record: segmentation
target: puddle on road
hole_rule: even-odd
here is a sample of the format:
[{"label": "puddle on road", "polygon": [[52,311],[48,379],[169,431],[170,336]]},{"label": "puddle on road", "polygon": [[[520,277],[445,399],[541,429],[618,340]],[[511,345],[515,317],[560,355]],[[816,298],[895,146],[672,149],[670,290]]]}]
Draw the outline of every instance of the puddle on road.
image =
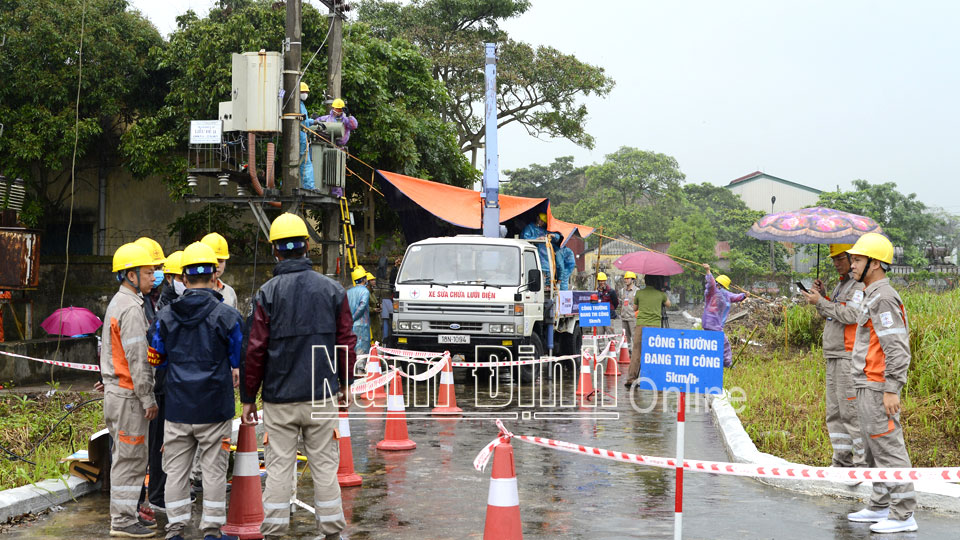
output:
[{"label": "puddle on road", "polygon": [[[350,420],[355,469],[363,478],[363,486],[341,489],[350,540],[480,538],[483,532],[490,472],[476,472],[471,464],[478,451],[498,434],[492,419],[435,420],[416,416],[430,408],[410,410],[409,437],[417,443],[415,451],[381,452],[374,445],[384,437],[382,415]],[[619,463],[536,447],[522,442],[514,442],[524,537],[528,539],[663,538],[672,537],[674,513],[674,471]],[[850,539],[871,538],[867,527],[846,522],[845,513],[861,508],[856,501],[811,497],[774,489],[749,479],[688,473],[684,478],[684,537],[744,540],[758,538]],[[597,420],[574,417],[546,420],[505,419],[506,427],[515,433],[539,436],[646,455],[671,456],[675,449],[675,399],[642,413],[633,410],[623,388],[610,381],[605,390],[620,399],[615,409],[620,419]],[[108,496],[90,495],[28,526],[13,529],[5,536],[24,539],[67,538],[80,540],[105,538],[108,531]],[[483,412],[487,418],[545,408],[496,407],[508,396],[540,397],[540,386],[519,388],[500,378],[491,390],[484,381],[477,393],[472,379],[459,374],[456,388],[458,404],[468,412]],[[689,458],[723,461],[727,458],[708,412],[693,399],[688,402],[685,455]],[[899,538],[956,538],[957,518],[919,512],[920,533]],[[306,539],[316,536],[312,514],[300,508],[292,516],[289,538]],[[308,471],[298,482],[300,501],[312,501],[312,483]],[[197,502],[187,538],[200,538],[196,526],[201,509]],[[545,398],[559,398],[557,384],[542,387]],[[567,373],[562,389],[572,396],[574,381]],[[638,402],[649,406],[653,396],[645,394]],[[570,406],[565,412],[584,412]]]}]

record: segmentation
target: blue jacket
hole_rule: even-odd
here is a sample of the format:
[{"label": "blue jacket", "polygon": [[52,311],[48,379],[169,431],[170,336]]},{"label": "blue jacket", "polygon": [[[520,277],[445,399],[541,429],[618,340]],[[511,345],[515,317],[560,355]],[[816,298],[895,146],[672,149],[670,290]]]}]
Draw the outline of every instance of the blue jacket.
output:
[{"label": "blue jacket", "polygon": [[183,295],[158,314],[151,342],[151,361],[157,369],[166,370],[165,399],[165,420],[178,423],[201,424],[221,422],[232,419],[235,415],[233,380],[230,368],[239,368],[242,344],[242,317],[237,310],[223,303],[221,295],[210,289],[188,289]]}]

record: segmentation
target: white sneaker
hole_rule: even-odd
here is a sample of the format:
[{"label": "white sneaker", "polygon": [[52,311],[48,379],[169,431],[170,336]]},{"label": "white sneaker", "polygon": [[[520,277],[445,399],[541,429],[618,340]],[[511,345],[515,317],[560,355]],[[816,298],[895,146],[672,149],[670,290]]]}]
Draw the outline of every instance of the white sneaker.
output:
[{"label": "white sneaker", "polygon": [[870,526],[870,530],[875,533],[886,533],[909,532],[918,531],[918,526],[915,519],[912,515],[907,519],[902,521],[891,519],[885,519]]},{"label": "white sneaker", "polygon": [[875,511],[868,508],[865,508],[857,512],[848,514],[847,517],[849,521],[858,522],[863,522],[878,523],[887,520],[889,513],[889,508],[885,508]]}]

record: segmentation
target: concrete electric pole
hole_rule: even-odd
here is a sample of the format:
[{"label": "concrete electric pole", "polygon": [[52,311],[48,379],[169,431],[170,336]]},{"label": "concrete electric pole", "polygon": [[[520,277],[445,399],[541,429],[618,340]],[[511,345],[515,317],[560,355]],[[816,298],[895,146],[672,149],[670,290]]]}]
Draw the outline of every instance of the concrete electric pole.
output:
[{"label": "concrete electric pole", "polygon": [[301,54],[301,2],[296,0],[286,2],[286,7],[283,80],[283,104],[282,133],[284,165],[281,190],[283,195],[292,195],[292,188],[300,188],[299,167],[299,122],[295,115],[299,114],[299,90]]}]

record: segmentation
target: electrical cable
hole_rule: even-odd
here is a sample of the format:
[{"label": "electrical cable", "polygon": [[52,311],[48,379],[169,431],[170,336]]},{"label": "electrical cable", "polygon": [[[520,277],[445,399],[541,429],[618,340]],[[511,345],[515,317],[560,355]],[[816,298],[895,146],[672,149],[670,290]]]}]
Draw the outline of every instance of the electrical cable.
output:
[{"label": "electrical cable", "polygon": [[[85,28],[86,0],[84,0],[82,6],[80,37],[80,42],[78,50],[78,79],[75,112],[75,138],[72,159],[70,182],[70,206],[66,238],[64,274],[59,305],[59,310],[63,309],[66,285],[69,276],[70,254],[70,241],[74,214],[75,192],[76,159],[79,139],[79,116],[80,98],[82,86],[82,58]],[[58,357],[63,337],[62,333],[58,333],[57,346],[54,355],[54,360]],[[60,320],[61,324],[59,330],[63,331],[63,314],[60,312]]]},{"label": "electrical cable", "polygon": [[35,452],[46,439],[50,437],[60,424],[68,417],[84,406],[93,402],[102,401],[104,397],[97,397],[81,402],[69,410],[57,421],[33,447],[30,451],[21,456],[13,452],[0,444],[0,450],[1,450],[17,460],[26,462],[36,467],[36,463],[27,459],[30,456]]},{"label": "electrical cable", "polygon": [[333,25],[329,23],[327,33],[321,44],[303,69],[294,86],[295,91],[290,93],[286,98],[280,110],[284,110],[290,99],[295,95],[299,96],[299,85],[312,62],[322,49],[330,35],[331,34]]}]

